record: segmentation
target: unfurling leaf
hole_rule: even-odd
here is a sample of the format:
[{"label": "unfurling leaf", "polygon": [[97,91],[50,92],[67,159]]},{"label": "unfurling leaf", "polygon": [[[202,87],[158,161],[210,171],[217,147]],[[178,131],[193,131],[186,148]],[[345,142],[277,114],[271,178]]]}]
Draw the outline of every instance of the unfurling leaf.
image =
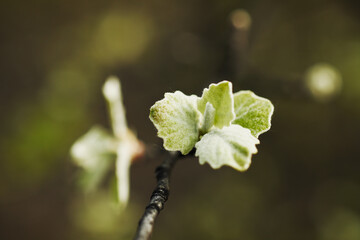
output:
[{"label": "unfurling leaf", "polygon": [[195,156],[199,157],[200,164],[209,163],[212,168],[217,169],[224,165],[230,166],[240,171],[244,171],[247,170],[251,162],[251,155],[257,152],[255,145],[259,143],[258,139],[251,135],[250,130],[237,125],[233,125],[220,129],[215,129],[204,135],[200,141],[196,145],[196,151]]},{"label": "unfurling leaf", "polygon": [[73,159],[76,164],[86,169],[90,170],[97,169],[100,162],[105,161],[110,158],[113,158],[116,153],[117,143],[116,139],[105,129],[99,126],[94,126],[84,135],[76,141],[73,145],[71,149],[71,154]]},{"label": "unfurling leaf", "polygon": [[234,105],[235,109],[236,117],[232,124],[237,124],[245,128],[248,128],[255,137],[257,137],[261,134],[269,130],[271,126],[271,119],[274,109],[272,103],[267,99],[257,96],[253,92],[249,91],[240,91],[234,94]]},{"label": "unfurling leaf", "polygon": [[205,113],[206,105],[209,101],[215,109],[215,113],[214,124],[216,127],[221,128],[225,126],[229,126],[231,122],[235,117],[234,108],[234,103],[232,91],[232,83],[227,81],[223,81],[217,84],[211,84],[208,89],[204,89],[202,96],[198,101],[197,104],[199,111],[203,114]]},{"label": "unfurling leaf", "polygon": [[158,136],[164,139],[164,146],[166,150],[181,151],[183,155],[189,153],[195,145],[196,151],[195,155],[199,157],[200,164],[209,163],[212,168],[217,169],[224,165],[230,166],[240,171],[245,171],[250,166],[252,154],[257,152],[255,145],[259,143],[258,136],[269,129],[271,125],[270,121],[274,108],[271,102],[264,98],[259,97],[250,91],[241,91],[233,95],[232,90],[232,84],[227,81],[223,81],[217,84],[211,84],[208,88],[204,90],[201,98],[194,96],[187,96],[178,91],[174,93],[166,93],[165,98],[160,101],[156,102],[150,111],[150,118],[158,130]]},{"label": "unfurling leaf", "polygon": [[164,140],[164,148],[171,151],[181,151],[182,154],[186,154],[190,152],[199,138],[199,120],[200,114],[197,108],[196,103],[198,98],[194,95],[188,96],[177,90],[175,93],[166,93],[165,98],[155,103],[150,110],[150,119],[154,124],[158,131],[158,136]]},{"label": "unfurling leaf", "polygon": [[205,109],[203,118],[202,125],[200,129],[200,134],[202,135],[207,133],[211,128],[214,124],[215,116],[215,111],[216,111],[212,104],[209,102],[206,103],[206,107]]},{"label": "unfurling leaf", "polygon": [[117,147],[117,142],[115,138],[111,136],[109,132],[105,129],[99,126],[94,126],[83,136],[76,141],[73,145],[71,149],[71,155],[74,161],[77,165],[81,167],[85,170],[80,176],[79,180],[85,192],[91,192],[97,188],[110,168],[112,163],[115,158],[116,151]]},{"label": "unfurling leaf", "polygon": [[102,180],[113,165],[113,161],[108,161],[112,159],[116,161],[117,191],[118,197],[119,209],[123,209],[127,204],[129,196],[129,171],[131,163],[134,159],[143,155],[145,150],[142,142],[138,140],[134,133],[127,127],[125,115],[125,110],[122,101],[121,85],[119,79],[115,77],[109,77],[106,81],[103,87],[103,94],[108,103],[113,131],[111,134],[101,127],[94,127],[87,133],[74,143],[71,150],[72,159],[85,170],[82,173],[82,184],[86,191],[90,191],[97,187]]}]

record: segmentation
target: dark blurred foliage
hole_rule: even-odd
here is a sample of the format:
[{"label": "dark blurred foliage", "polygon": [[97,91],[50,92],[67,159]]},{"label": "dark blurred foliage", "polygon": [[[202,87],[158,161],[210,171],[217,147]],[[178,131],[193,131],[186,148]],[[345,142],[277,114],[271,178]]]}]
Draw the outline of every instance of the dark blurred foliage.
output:
[{"label": "dark blurred foliage", "polygon": [[[275,1],[226,0],[220,1],[171,1],[149,0],[135,1],[1,0],[0,5],[0,128],[0,239],[131,239],[155,183],[153,171],[162,158],[156,155],[137,162],[132,166],[131,204],[120,217],[111,207],[111,194],[105,188],[93,195],[84,195],[77,186],[78,169],[70,161],[69,150],[73,142],[95,124],[109,126],[105,103],[101,94],[101,86],[107,76],[116,74],[122,80],[128,123],[151,149],[162,144],[147,116],[150,106],[167,91],[180,90],[187,94],[199,94],[210,83],[227,79],[233,82],[235,90],[248,89],[273,101],[275,108],[272,130],[260,137],[259,153],[253,157],[253,164],[247,172],[241,173],[226,167],[216,171],[207,166],[200,166],[196,159],[184,159],[179,162],[173,173],[171,198],[157,221],[153,239],[288,239],[351,240],[360,239],[360,149],[359,145],[360,119],[360,5],[350,1],[331,0]],[[328,93],[326,99],[316,94],[305,79],[309,68],[319,63],[325,63],[339,73],[342,87]],[[325,79],[325,87],[333,82]]]}]

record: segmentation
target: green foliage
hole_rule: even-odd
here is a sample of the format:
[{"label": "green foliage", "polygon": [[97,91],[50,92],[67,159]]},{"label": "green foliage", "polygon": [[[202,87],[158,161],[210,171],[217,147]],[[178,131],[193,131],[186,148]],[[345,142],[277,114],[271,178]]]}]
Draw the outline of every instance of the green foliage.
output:
[{"label": "green foliage", "polygon": [[199,128],[198,123],[200,115],[196,105],[197,98],[195,95],[189,96],[184,95],[181,91],[177,91],[174,93],[166,93],[164,99],[155,103],[150,110],[150,117],[154,124],[158,130],[158,136],[164,139],[164,147],[168,150],[178,150],[182,152],[182,154],[186,154],[190,152],[198,139]]},{"label": "green foliage", "polygon": [[81,182],[85,190],[90,191],[94,190],[101,182],[115,160],[117,185],[117,194],[120,207],[125,207],[129,198],[129,171],[132,160],[137,157],[143,154],[144,150],[143,144],[138,140],[133,132],[129,130],[126,123],[125,110],[122,102],[121,85],[119,80],[115,77],[109,77],[103,87],[103,94],[108,103],[112,126],[112,133],[108,132],[104,128],[96,126],[92,128],[83,136],[78,139],[73,145],[71,149],[71,154],[75,163],[83,169]]},{"label": "green foliage", "polygon": [[232,95],[232,84],[227,81],[223,81],[217,84],[211,84],[208,89],[204,89],[202,96],[197,103],[199,111],[204,114],[206,107],[206,103],[211,103],[215,110],[214,126],[221,128],[225,126],[229,126],[235,115],[234,110],[234,99]]},{"label": "green foliage", "polygon": [[107,130],[100,126],[94,126],[84,135],[77,140],[73,145],[71,151],[74,160],[77,164],[85,169],[89,170],[93,170],[98,168],[99,162],[101,162],[110,158],[111,158],[111,153],[114,154],[116,153],[116,148],[117,144],[116,139],[112,137],[110,133]]},{"label": "green foliage", "polygon": [[260,143],[257,138],[260,134],[270,129],[270,122],[274,107],[269,100],[257,96],[250,91],[241,91],[233,95],[231,82],[223,81],[217,84],[211,84],[209,88],[204,90],[201,98],[192,95],[188,96],[178,91],[174,93],[166,93],[165,98],[155,103],[150,110],[150,119],[154,124],[158,131],[158,136],[163,138],[165,149],[173,151],[180,151],[184,154],[189,153],[194,147],[197,149],[195,155],[199,157],[200,164],[209,163],[212,168],[217,169],[224,165],[230,166],[237,170],[242,171],[247,170],[251,162],[251,156],[257,152],[256,145]]},{"label": "green foliage", "polygon": [[240,171],[246,170],[249,166],[251,162],[251,155],[257,152],[255,145],[259,143],[258,139],[252,136],[249,130],[238,125],[233,125],[220,129],[216,128],[203,136],[199,142],[194,146],[197,148],[195,155],[199,157],[200,164],[209,163],[211,167],[215,169],[219,168],[223,165],[228,165]]},{"label": "green foliage", "polygon": [[272,103],[267,99],[257,96],[253,92],[249,91],[240,91],[234,94],[234,105],[236,116],[232,124],[238,124],[246,128],[250,129],[251,133],[257,138],[260,134],[269,130],[271,126],[271,116],[274,110]]},{"label": "green foliage", "polygon": [[116,139],[112,137],[110,133],[105,129],[100,126],[94,126],[84,135],[77,140],[73,145],[71,149],[71,154],[75,163],[84,169],[83,173],[81,175],[80,182],[82,186],[86,192],[90,192],[96,189],[101,182],[106,173],[108,172],[115,157],[117,144]]},{"label": "green foliage", "polygon": [[200,130],[200,134],[204,134],[209,131],[214,124],[215,117],[216,111],[212,104],[209,101],[206,105],[204,113],[203,123]]}]

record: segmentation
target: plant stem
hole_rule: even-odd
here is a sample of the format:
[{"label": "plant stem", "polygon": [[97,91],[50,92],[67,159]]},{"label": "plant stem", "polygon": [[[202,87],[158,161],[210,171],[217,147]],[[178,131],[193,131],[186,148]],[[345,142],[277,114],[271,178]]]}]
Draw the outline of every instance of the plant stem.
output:
[{"label": "plant stem", "polygon": [[167,200],[169,196],[169,180],[172,169],[175,164],[179,158],[179,154],[174,152],[170,152],[170,156],[164,159],[161,165],[156,168],[155,172],[157,180],[157,185],[151,196],[149,205],[145,208],[145,212],[139,222],[138,228],[134,240],[149,240],[153,230],[154,224],[156,218],[160,212],[164,207],[164,205]]}]

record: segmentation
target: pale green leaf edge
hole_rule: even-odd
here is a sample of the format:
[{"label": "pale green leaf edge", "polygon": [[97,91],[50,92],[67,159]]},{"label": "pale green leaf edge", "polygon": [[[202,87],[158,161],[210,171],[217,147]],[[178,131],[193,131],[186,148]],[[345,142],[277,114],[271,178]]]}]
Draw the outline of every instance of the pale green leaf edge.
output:
[{"label": "pale green leaf edge", "polygon": [[165,93],[164,98],[156,102],[150,109],[150,113],[149,117],[157,129],[158,131],[158,136],[163,139],[164,143],[163,144],[165,149],[171,151],[179,151],[186,156],[194,147],[199,138],[199,125],[200,113],[197,108],[197,101],[198,97],[194,95],[188,96],[180,91],[177,91],[173,93]]},{"label": "pale green leaf edge", "polygon": [[[232,124],[237,124],[245,128],[248,128],[255,137],[257,137],[261,134],[268,131],[271,127],[271,119],[274,111],[274,107],[270,100],[259,96],[249,90],[243,90],[235,93],[234,96],[234,107],[236,115],[235,119],[232,122]],[[263,123],[255,123],[255,126],[251,126],[245,122],[249,122],[253,123],[257,120],[252,117],[250,119],[246,119],[246,113],[250,113],[248,111],[243,113],[241,109],[237,110],[237,105],[244,105],[247,103],[237,103],[238,96],[248,94],[251,99],[249,100],[254,100],[255,102],[246,107],[248,108],[253,114],[255,110],[254,105],[260,106],[258,104],[267,105],[267,107],[261,106],[260,113],[256,114],[258,119]],[[241,116],[237,115],[241,112]],[[245,118],[242,117],[245,116]]]},{"label": "pale green leaf edge", "polygon": [[199,162],[201,165],[208,163],[213,169],[217,169],[225,165],[229,166],[239,171],[244,171],[248,169],[251,163],[252,154],[258,153],[255,144],[259,144],[259,140],[252,135],[249,129],[244,128],[239,125],[230,125],[229,127],[225,127],[221,129],[215,129],[204,135],[200,141],[195,144],[196,149],[195,156],[199,158]]},{"label": "pale green leaf edge", "polygon": [[[209,163],[212,168],[217,169],[224,165],[228,165],[240,171],[246,171],[250,165],[252,154],[256,154],[257,150],[254,144],[259,144],[258,136],[263,133],[269,130],[271,126],[271,119],[274,109],[270,100],[258,96],[251,91],[240,91],[234,94],[232,92],[232,86],[231,82],[225,81],[215,84],[211,84],[208,89],[204,89],[202,99],[194,95],[188,96],[179,91],[172,93],[166,93],[165,98],[155,103],[150,110],[150,119],[158,130],[158,136],[164,140],[164,148],[170,151],[181,151],[184,155],[191,151],[194,146],[197,148],[195,155],[199,157],[200,164]],[[222,127],[226,131],[235,126],[242,128],[243,135],[247,130],[248,139],[254,147],[249,147],[249,155],[239,161],[243,163],[241,165],[234,160],[239,157],[235,152],[231,158],[230,162],[224,157],[219,157],[225,160],[221,163],[214,161],[209,161],[203,156],[209,153],[211,149],[216,149],[217,144],[203,144],[211,137],[219,133]],[[214,91],[220,85],[228,85],[228,94],[230,101],[232,116],[228,126],[217,123],[216,127],[209,130],[209,126],[206,127],[209,132],[204,135],[199,142],[199,120],[202,116],[204,122],[206,110],[206,105],[214,105],[219,109],[223,109],[222,104],[208,96],[211,89]],[[259,101],[268,105],[265,127],[259,130],[253,127],[249,127],[236,123],[235,104],[235,97],[240,94],[249,94],[252,99]],[[172,95],[177,95],[185,101],[189,108],[180,114],[180,128],[175,128],[168,116],[170,112],[170,118],[175,116],[176,112],[180,112],[179,107],[184,105],[178,103],[173,105],[171,111],[165,107],[166,98],[171,98]],[[192,126],[192,133],[184,143],[184,138],[180,137],[173,138],[173,134],[182,136],[186,136],[186,131],[187,126]],[[202,149],[204,145],[212,145],[206,150]],[[195,116],[195,118],[189,118],[190,115]],[[238,144],[239,143],[233,142],[230,145]],[[205,104],[204,110],[201,106]],[[185,128],[181,128],[181,122],[183,126]],[[224,154],[229,157],[229,153]],[[246,141],[242,143],[247,145]],[[229,118],[225,122],[229,122]],[[197,103],[194,105],[194,100]],[[158,115],[159,111],[162,114]],[[172,131],[173,128],[177,130]]]},{"label": "pale green leaf edge", "polygon": [[203,115],[202,125],[201,126],[200,131],[200,135],[203,135],[210,131],[211,128],[213,127],[215,118],[215,111],[216,111],[212,104],[209,102],[207,102],[206,105],[205,111]]},{"label": "pale green leaf edge", "polygon": [[202,97],[198,99],[197,104],[198,110],[203,114],[205,113],[206,105],[209,101],[216,110],[215,112],[214,125],[219,128],[221,128],[225,126],[229,126],[235,118],[234,105],[234,100],[232,90],[232,83],[226,80],[220,82],[216,84],[210,84],[209,88],[205,88],[203,91]]},{"label": "pale green leaf edge", "polygon": [[99,161],[103,161],[111,157],[116,153],[117,144],[116,139],[112,137],[110,133],[104,128],[100,126],[95,125],[86,133],[78,139],[75,142],[72,146],[70,152],[73,162],[79,166],[85,169],[89,170],[96,169]]}]

